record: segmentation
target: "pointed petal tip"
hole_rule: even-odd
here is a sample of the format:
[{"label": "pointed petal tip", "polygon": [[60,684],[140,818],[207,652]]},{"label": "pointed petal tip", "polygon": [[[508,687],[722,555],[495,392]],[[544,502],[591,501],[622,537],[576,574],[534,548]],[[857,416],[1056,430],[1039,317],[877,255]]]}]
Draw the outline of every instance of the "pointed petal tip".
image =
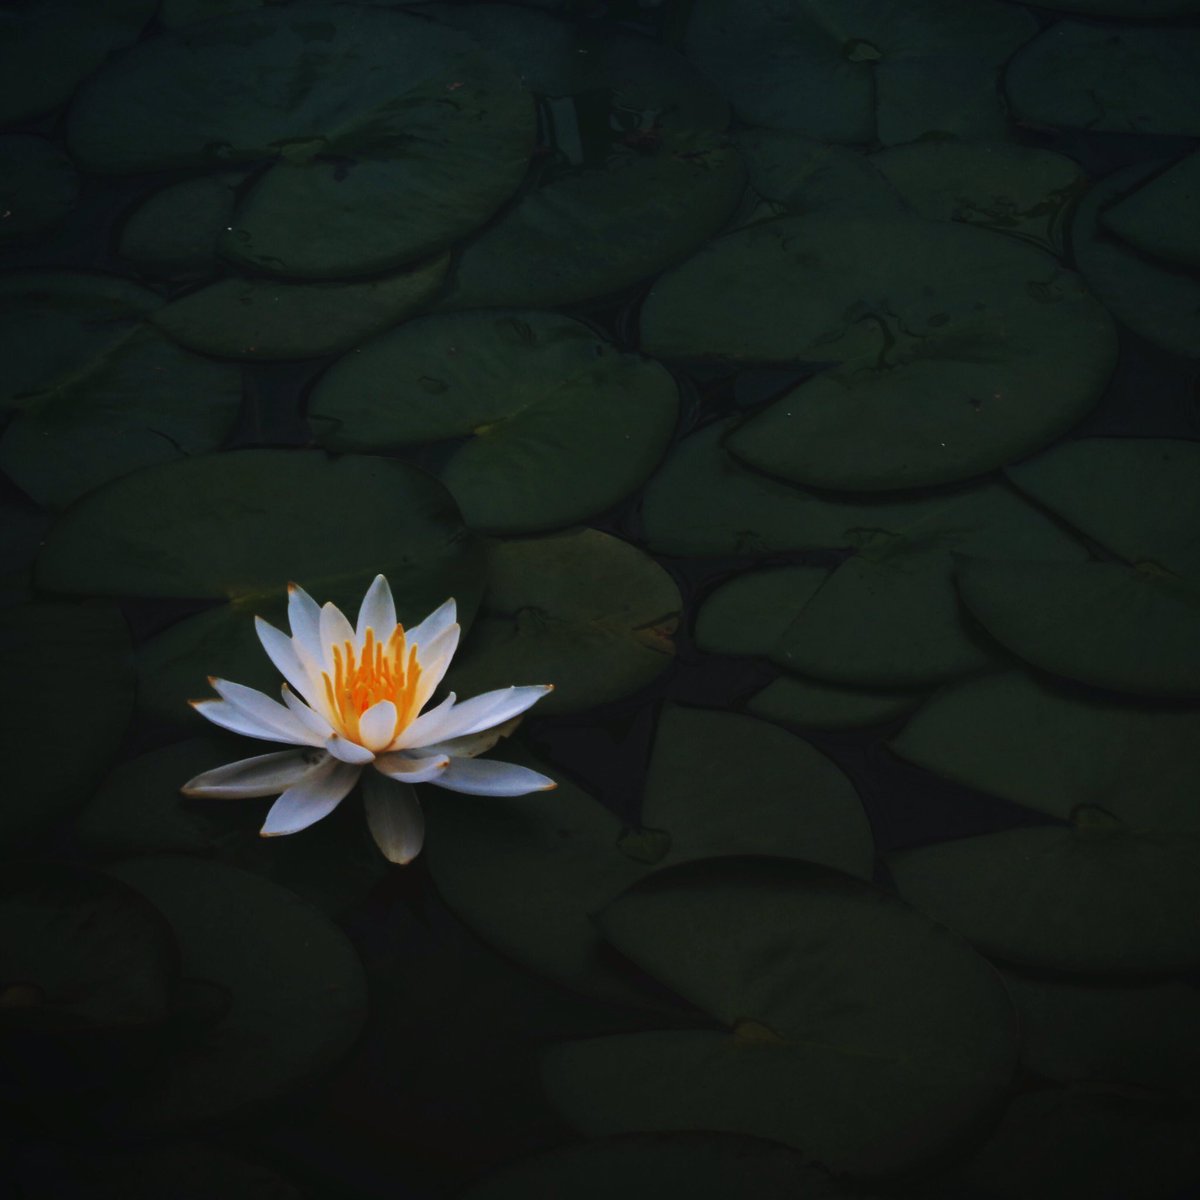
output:
[{"label": "pointed petal tip", "polygon": [[539,790],[545,791],[557,789],[558,785],[557,781],[550,781]]}]

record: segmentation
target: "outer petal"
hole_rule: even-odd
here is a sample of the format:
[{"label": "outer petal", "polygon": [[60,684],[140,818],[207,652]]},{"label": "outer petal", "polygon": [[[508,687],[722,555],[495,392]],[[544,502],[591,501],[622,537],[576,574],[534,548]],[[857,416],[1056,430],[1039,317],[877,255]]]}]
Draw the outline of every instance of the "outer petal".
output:
[{"label": "outer petal", "polygon": [[284,792],[270,809],[261,831],[262,836],[267,837],[293,833],[306,828],[331,812],[353,787],[362,769],[329,757],[322,766]]},{"label": "outer petal", "polygon": [[416,757],[401,752],[378,756],[375,762],[376,771],[392,780],[413,783],[436,781],[449,765],[451,761],[447,755]]},{"label": "outer petal", "polygon": [[295,695],[285,683],[281,689],[284,704],[300,722],[306,726],[314,735],[323,740],[333,735],[333,726],[325,716],[311,708]]},{"label": "outer petal", "polygon": [[241,760],[201,773],[183,785],[181,789],[184,795],[211,798],[248,798],[277,794],[299,782],[312,772],[322,770],[326,762],[326,754],[308,749],[276,752]]},{"label": "outer petal", "polygon": [[319,629],[320,625],[320,608],[314,599],[302,588],[297,584],[289,583],[288,588],[289,595],[288,612],[289,624],[298,654],[309,657],[314,665],[322,663],[322,646]]},{"label": "outer petal", "polygon": [[358,729],[359,737],[363,746],[373,750],[384,750],[393,739],[397,718],[396,705],[388,699],[377,702],[360,715]]},{"label": "outer petal", "polygon": [[321,644],[319,662],[324,670],[333,671],[331,649],[334,644],[341,645],[347,641],[354,643],[354,632],[344,614],[330,601],[321,608],[319,631]]},{"label": "outer petal", "polygon": [[[463,737],[490,728],[524,712],[553,689],[553,685],[535,685],[500,689],[482,694],[455,706],[435,727],[432,723],[421,731],[427,745]],[[417,748],[417,742],[408,740],[408,748]]]},{"label": "outer petal", "polygon": [[425,823],[420,804],[411,788],[404,784],[386,780],[372,772],[364,777],[364,799],[369,828],[380,850],[389,861],[402,865],[410,862],[420,853],[425,835]]},{"label": "outer petal", "polygon": [[292,687],[302,696],[311,703],[315,697],[320,695],[319,677],[314,678],[314,674],[298,652],[293,639],[276,628],[260,617],[255,617],[255,628],[260,641],[269,658]]},{"label": "outer petal", "polygon": [[[415,644],[419,647],[423,647],[456,622],[456,601],[452,598],[448,600],[416,626],[406,632],[407,640],[410,645]],[[424,654],[419,650],[419,657],[424,659]]]},{"label": "outer petal", "polygon": [[460,625],[452,624],[418,649],[418,655],[421,666],[421,673],[416,692],[417,712],[427,703],[442,680],[456,651],[461,633]]},{"label": "outer petal", "polygon": [[356,628],[356,636],[360,645],[368,627],[373,629],[377,641],[386,643],[391,636],[397,624],[395,606],[390,588],[383,574],[378,574],[369,587],[360,608]]},{"label": "outer petal", "polygon": [[334,757],[343,762],[358,766],[364,765],[373,761],[376,755],[366,747],[335,734],[325,740],[325,748]]},{"label": "outer petal", "polygon": [[413,749],[410,753],[415,756],[448,756],[452,758],[473,758],[490,750],[503,738],[509,737],[523,719],[520,715],[502,724],[480,732]]},{"label": "outer petal", "polygon": [[437,786],[468,794],[494,796],[516,796],[535,791],[552,789],[557,786],[556,782],[537,772],[518,765],[496,761],[467,758],[455,758],[438,778],[431,781]]},{"label": "outer petal", "polygon": [[322,740],[283,705],[253,688],[211,676],[209,682],[221,698],[261,730],[250,735],[302,745],[320,745]]}]

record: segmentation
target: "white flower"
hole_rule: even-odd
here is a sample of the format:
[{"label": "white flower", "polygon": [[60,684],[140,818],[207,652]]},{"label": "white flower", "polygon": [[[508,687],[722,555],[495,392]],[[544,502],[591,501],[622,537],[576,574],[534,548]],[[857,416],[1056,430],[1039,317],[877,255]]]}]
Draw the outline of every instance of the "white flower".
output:
[{"label": "white flower", "polygon": [[289,585],[289,637],[259,617],[255,624],[261,644],[284,678],[281,704],[255,689],[216,678],[208,680],[221,698],[190,702],[196,710],[213,723],[243,735],[302,747],[234,762],[196,776],[181,788],[187,796],[238,798],[279,794],[261,830],[263,837],[299,832],[331,812],[362,777],[369,828],[383,853],[393,862],[408,863],[419,854],[424,836],[424,816],[411,784],[424,783],[475,795],[512,796],[557,786],[545,776],[519,765],[476,759],[514,729],[521,714],[554,688],[550,685],[516,686],[485,693],[459,704],[453,692],[429,712],[421,712],[442,679],[457,648],[460,632],[453,598],[408,632],[398,623],[389,583],[379,574],[366,591],[355,628],[332,602],[320,607],[300,586]]}]

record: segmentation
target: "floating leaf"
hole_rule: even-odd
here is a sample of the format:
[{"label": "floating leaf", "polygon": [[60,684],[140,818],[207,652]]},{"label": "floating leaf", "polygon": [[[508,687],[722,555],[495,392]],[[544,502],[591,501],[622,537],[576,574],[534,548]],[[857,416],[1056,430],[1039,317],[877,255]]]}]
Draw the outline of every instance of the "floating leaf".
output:
[{"label": "floating leaf", "polygon": [[773,568],[741,573],[723,583],[705,598],[696,617],[695,642],[701,650],[719,654],[771,656],[791,623],[795,612],[804,606],[827,580],[831,570],[823,567],[798,566]]},{"label": "floating leaf", "polygon": [[1200,238],[1193,218],[1200,193],[1200,151],[1186,156],[1105,210],[1101,218],[1102,224],[1128,244],[1154,257],[1193,267],[1200,267]]},{"label": "floating leaf", "polygon": [[59,223],[75,204],[79,189],[78,175],[67,156],[52,143],[43,138],[29,135],[11,134],[0,136],[0,240],[7,241],[43,231]]},{"label": "floating leaf", "polygon": [[752,715],[781,724],[829,730],[848,729],[885,723],[906,715],[918,706],[924,698],[924,692],[902,691],[877,691],[832,684],[784,675],[750,698],[745,709]]},{"label": "floating leaf", "polygon": [[225,172],[188,179],[168,186],[154,193],[134,210],[121,229],[118,250],[119,254],[145,271],[173,276],[215,275],[219,270],[216,249],[219,238],[229,226],[236,205],[237,189],[244,176],[239,173]]}]

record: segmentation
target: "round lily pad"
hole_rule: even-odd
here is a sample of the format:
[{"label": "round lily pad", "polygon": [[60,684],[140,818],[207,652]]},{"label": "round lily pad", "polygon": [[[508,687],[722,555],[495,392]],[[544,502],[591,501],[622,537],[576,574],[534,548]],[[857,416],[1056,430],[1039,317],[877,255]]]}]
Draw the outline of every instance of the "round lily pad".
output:
[{"label": "round lily pad", "polygon": [[661,364],[618,350],[582,323],[553,314],[513,311],[426,317],[384,334],[335,363],[318,383],[309,401],[309,418],[330,448],[367,450],[466,437],[440,472],[471,527],[494,532],[528,532],[567,525],[601,513],[637,488],[655,467],[674,429],[678,406],[677,385]]},{"label": "round lily pad", "polygon": [[869,219],[822,213],[763,222],[724,236],[658,281],[642,308],[643,347],[656,356],[715,359],[736,364],[805,364],[827,366],[731,433],[726,446],[751,466],[795,482],[843,490],[887,490],[966,479],[1034,451],[1079,421],[1098,399],[1116,358],[1112,321],[1078,279],[1042,252],[980,229],[904,216]]},{"label": "round lily pad", "polygon": [[[12,704],[5,722],[6,800],[0,808],[0,836],[7,840],[55,820],[83,800],[118,749],[133,706],[133,687],[128,629],[118,609],[108,604],[29,604],[0,609],[0,639],[7,693],[21,702]],[[64,697],[70,695],[70,713],[61,725],[52,715],[64,712]]]},{"label": "round lily pad", "polygon": [[1130,194],[1105,210],[1101,218],[1102,224],[1129,245],[1158,258],[1192,267],[1200,267],[1200,235],[1192,218],[1200,202],[1200,151],[1186,156]]},{"label": "round lily pad", "polygon": [[174,1050],[167,1070],[132,1101],[125,1119],[137,1126],[224,1117],[285,1093],[336,1063],[357,1037],[365,1015],[366,999],[363,971],[349,941],[330,921],[286,890],[236,868],[183,856],[133,858],[109,868],[109,874],[143,894],[169,921],[179,945],[182,976],[221,990],[228,1003],[216,1022]]},{"label": "round lily pad", "polygon": [[1183,27],[1124,26],[1063,20],[1048,27],[1011,58],[1005,77],[1005,88],[1014,117],[1027,124],[1101,131],[1190,136],[1200,135],[1200,76],[1195,67],[1200,58],[1200,30]]},{"label": "round lily pad", "polygon": [[870,161],[919,215],[934,219],[956,221],[1015,236],[1057,255],[1062,255],[1064,223],[1068,207],[1085,186],[1082,170],[1071,158],[1047,150],[1001,142],[982,143],[939,140],[892,147],[871,156]]},{"label": "round lily pad", "polygon": [[880,724],[900,718],[918,707],[924,697],[924,692],[897,690],[880,691],[826,683],[784,675],[765,687],[746,702],[747,713],[787,726],[798,726],[829,730],[849,729]]},{"label": "round lily pad", "polygon": [[735,714],[667,706],[659,720],[638,829],[624,829],[617,817],[551,769],[561,786],[554,791],[509,799],[432,796],[427,803],[429,864],[440,891],[453,908],[495,947],[553,978],[598,997],[643,1005],[649,1002],[601,953],[599,938],[588,917],[635,880],[664,864],[737,853],[771,853],[819,862],[868,878],[874,866],[870,827],[852,785],[833,764],[803,740],[763,722]]},{"label": "round lily pad", "polygon": [[1133,247],[1125,244],[1101,224],[1109,206],[1137,193],[1140,186],[1157,175],[1163,164],[1142,162],[1115,172],[1089,190],[1076,209],[1070,235],[1077,266],[1094,292],[1121,323],[1155,345],[1189,358],[1200,357],[1200,279],[1170,262],[1150,259]]},{"label": "round lily pad", "polygon": [[449,255],[441,255],[404,271],[362,282],[297,284],[253,279],[224,278],[174,300],[152,314],[152,322],[175,341],[192,350],[221,357],[249,360],[300,359],[338,353],[423,309],[441,285],[449,264]]},{"label": "round lily pad", "polygon": [[1007,963],[1066,972],[1138,974],[1191,970],[1200,965],[1200,931],[1194,916],[1200,901],[1200,835],[1175,831],[1163,832],[1127,825],[1098,807],[1086,805],[1076,808],[1071,825],[1018,829],[950,841],[890,855],[886,862],[901,895],[913,905],[963,935],[984,952]]},{"label": "round lily pad", "polygon": [[718,229],[735,208],[745,179],[740,158],[723,133],[728,117],[728,105],[713,85],[680,55],[649,40],[595,22],[567,21],[512,4],[440,4],[417,5],[416,12],[461,30],[506,59],[531,91],[541,98],[542,144],[526,187],[492,224],[461,246],[442,309],[512,306],[551,307],[610,296],[652,275],[688,253]]},{"label": "round lily pad", "polygon": [[10,382],[7,399],[19,410],[0,438],[0,466],[25,492],[44,505],[60,507],[102,483],[142,467],[214,449],[230,431],[241,402],[242,381],[239,369],[199,358],[175,346],[141,319],[161,302],[152,294],[123,281],[67,273],[12,275],[0,290],[0,316],[6,326],[0,345],[14,348],[15,379]]},{"label": "round lily pad", "polygon": [[1179,983],[1151,983],[1139,986],[1110,986],[1064,982],[1005,973],[1005,983],[1017,1007],[1022,1027],[1022,1060],[1027,1069],[1055,1082],[1102,1082],[1150,1089],[1170,1095],[1194,1098],[1200,1076],[1200,993],[1194,985]]},{"label": "round lily pad", "polygon": [[739,116],[749,124],[796,131],[827,142],[895,144],[933,133],[980,138],[1004,136],[1006,124],[997,94],[997,74],[1007,57],[1036,31],[1036,22],[1022,10],[986,0],[963,7],[930,0],[852,0],[832,8],[813,0],[700,0],[692,6],[685,43],[687,55],[725,90]]},{"label": "round lily pad", "polygon": [[959,557],[956,572],[959,593],[975,618],[1004,646],[1037,667],[1087,684],[1140,695],[1200,699],[1200,640],[1196,637],[1200,614],[1200,581],[1191,584],[1158,568],[1102,562],[1076,563],[999,562]]},{"label": "round lily pad", "polygon": [[565,1043],[545,1053],[542,1072],[549,1096],[570,1123],[591,1136],[635,1131],[707,1129],[765,1137],[792,1147],[834,1170],[873,1175],[907,1169],[952,1143],[1003,1093],[1013,1072],[1016,1050],[1015,1018],[1000,979],[958,939],[867,884],[813,865],[776,859],[724,859],[663,870],[630,889],[595,917],[608,941],[719,1023],[720,1030],[666,1031]]},{"label": "round lily pad", "polygon": [[1156,709],[1058,687],[1021,672],[1009,672],[948,687],[931,698],[889,745],[904,758],[953,781],[1066,821],[1081,806],[1096,806],[1131,828],[1200,833],[1200,814],[1195,801],[1195,746],[1200,743],[1200,707]]},{"label": "round lily pad", "polygon": [[0,239],[5,241],[43,231],[56,225],[76,203],[79,187],[78,175],[68,157],[52,143],[43,138],[29,135],[12,134],[0,136]]},{"label": "round lily pad", "polygon": [[68,139],[73,155],[90,169],[115,173],[257,162],[266,166],[240,200],[219,248],[223,256],[240,265],[286,277],[334,279],[389,270],[436,253],[483,223],[514,190],[525,172],[534,132],[533,104],[512,71],[464,35],[396,10],[326,3],[297,3],[238,13],[149,37],[92,78],[78,96],[68,118]]},{"label": "round lily pad", "polygon": [[480,616],[447,676],[446,686],[462,697],[513,684],[553,683],[557,689],[538,705],[538,713],[577,711],[624,697],[647,685],[672,664],[675,648],[672,639],[683,603],[673,579],[647,555],[617,538],[595,530],[577,530],[542,538],[493,542],[489,547],[486,591]]},{"label": "round lily pad", "polygon": [[236,204],[237,190],[244,177],[242,173],[225,172],[195,177],[172,184],[154,193],[130,214],[120,231],[118,253],[144,271],[172,276],[214,275],[219,271],[216,249],[218,239],[230,224]]},{"label": "round lily pad", "polygon": [[347,802],[299,837],[260,838],[259,831],[269,800],[219,800],[183,797],[180,785],[204,771],[247,756],[246,743],[237,738],[212,736],[186,740],[142,755],[120,765],[110,773],[74,821],[74,834],[89,849],[112,857],[159,853],[197,853],[256,873],[297,893],[320,909],[335,916],[363,898],[383,878],[387,865],[370,838],[360,804]]}]

